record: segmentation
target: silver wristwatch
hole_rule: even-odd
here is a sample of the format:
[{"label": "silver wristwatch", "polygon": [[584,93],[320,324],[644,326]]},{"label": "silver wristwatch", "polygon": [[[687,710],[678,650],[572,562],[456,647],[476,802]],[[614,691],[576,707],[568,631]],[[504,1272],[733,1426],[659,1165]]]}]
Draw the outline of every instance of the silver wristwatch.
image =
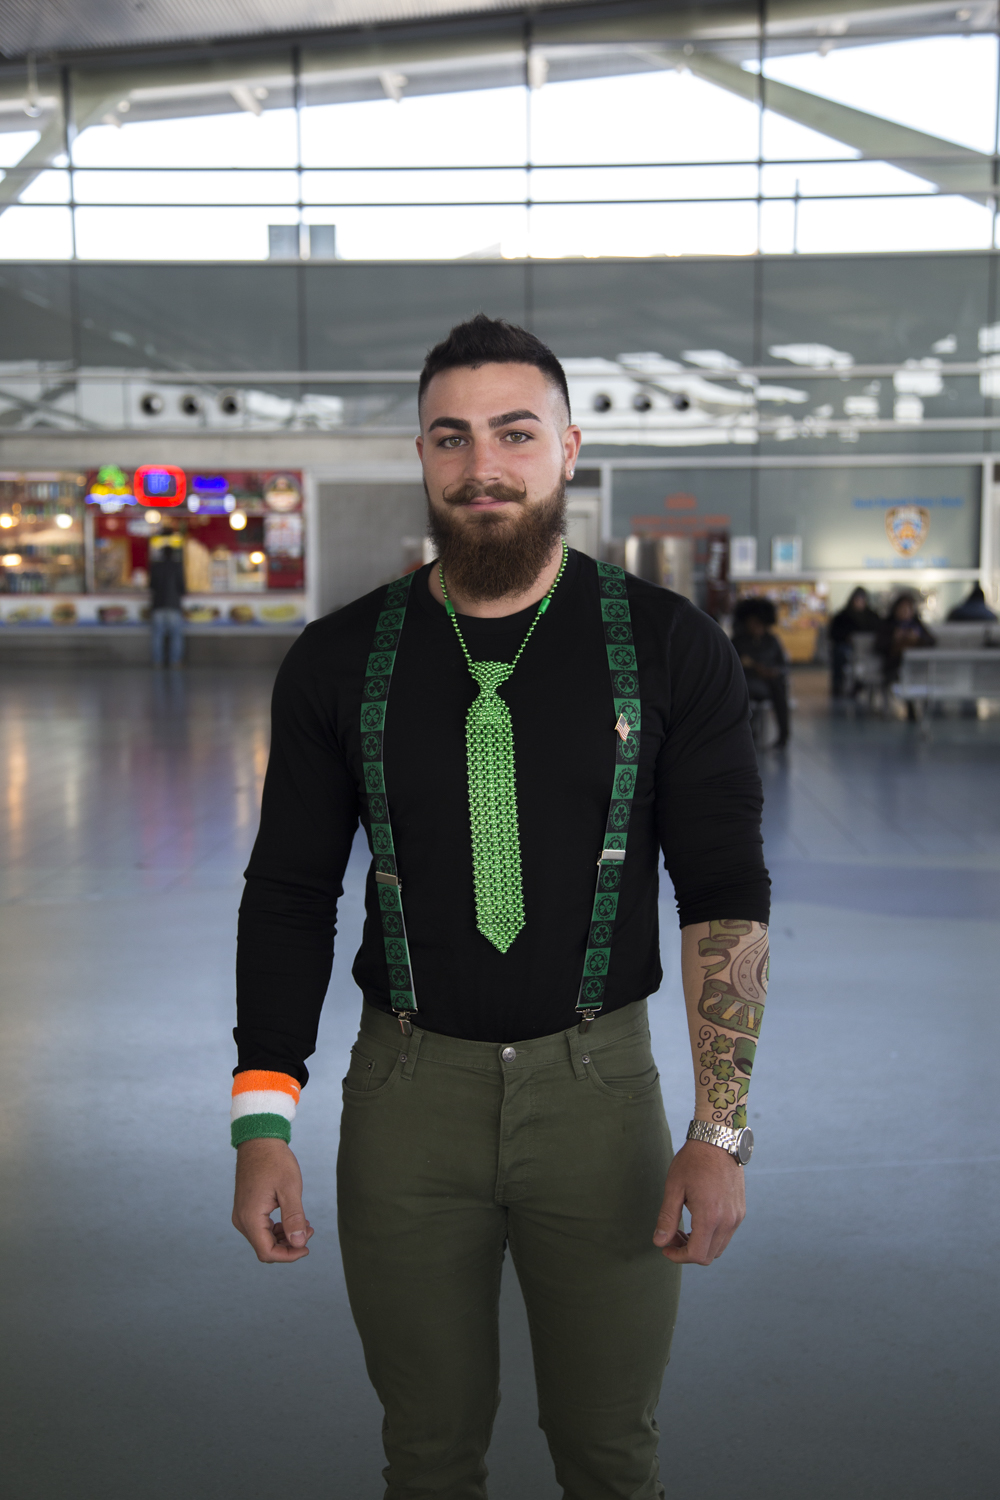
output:
[{"label": "silver wristwatch", "polygon": [[717,1146],[731,1154],[742,1167],[750,1161],[754,1146],[753,1131],[747,1127],[736,1130],[720,1123],[692,1120],[687,1131],[687,1140],[696,1140]]}]

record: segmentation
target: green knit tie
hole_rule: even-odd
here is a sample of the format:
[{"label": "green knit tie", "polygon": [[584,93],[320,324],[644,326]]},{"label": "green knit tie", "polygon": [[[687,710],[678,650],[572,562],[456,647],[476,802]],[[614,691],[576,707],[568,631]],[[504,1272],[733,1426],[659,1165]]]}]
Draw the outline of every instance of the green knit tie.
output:
[{"label": "green knit tie", "polygon": [[478,929],[501,952],[506,952],[525,923],[524,913],[516,793],[513,733],[509,708],[495,691],[511,675],[513,664],[483,661],[469,664],[471,674],[481,689],[467,715],[466,734],[474,881]]},{"label": "green knit tie", "polygon": [[440,580],[447,607],[472,676],[481,690],[468,711],[466,732],[472,850],[477,928],[502,954],[508,950],[525,923],[518,824],[513,733],[509,706],[497,695],[497,688],[511,676],[540,618],[545,612],[566,565],[567,549],[564,542],[562,562],[551,588],[539,605],[535,617],[512,662],[472,662],[447,592],[441,567]]}]

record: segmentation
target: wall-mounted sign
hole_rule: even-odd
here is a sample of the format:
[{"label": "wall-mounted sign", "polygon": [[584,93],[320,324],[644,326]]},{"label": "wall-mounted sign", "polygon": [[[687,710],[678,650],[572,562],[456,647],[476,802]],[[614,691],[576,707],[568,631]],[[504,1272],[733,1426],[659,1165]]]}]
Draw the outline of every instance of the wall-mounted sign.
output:
[{"label": "wall-mounted sign", "polygon": [[791,536],[772,536],[771,563],[772,572],[780,574],[796,574],[802,570],[802,536],[793,535]]},{"label": "wall-mounted sign", "polygon": [[85,501],[92,504],[98,504],[107,509],[117,509],[124,505],[134,505],[136,501],[131,481],[121,468],[112,464],[101,467],[88,485]]},{"label": "wall-mounted sign", "polygon": [[191,491],[187,501],[187,507],[193,514],[216,515],[228,514],[235,510],[237,503],[236,499],[230,491],[230,483],[228,475],[204,475],[196,474],[191,477],[190,485]]},{"label": "wall-mounted sign", "polygon": [[282,514],[298,510],[301,504],[301,483],[299,477],[287,473],[274,475],[265,482],[263,489],[264,503],[270,511]]},{"label": "wall-mounted sign", "polygon": [[283,515],[265,515],[264,522],[264,546],[268,556],[278,556],[297,558],[302,556],[303,544],[302,516],[297,514]]},{"label": "wall-mounted sign", "polygon": [[185,498],[187,487],[185,471],[172,465],[143,465],[136,469],[133,482],[134,493],[140,503],[161,508],[180,506]]},{"label": "wall-mounted sign", "polygon": [[926,540],[930,529],[930,512],[925,506],[911,505],[898,505],[887,510],[885,514],[885,526],[886,534],[895,551],[902,556],[911,556],[921,548]]}]

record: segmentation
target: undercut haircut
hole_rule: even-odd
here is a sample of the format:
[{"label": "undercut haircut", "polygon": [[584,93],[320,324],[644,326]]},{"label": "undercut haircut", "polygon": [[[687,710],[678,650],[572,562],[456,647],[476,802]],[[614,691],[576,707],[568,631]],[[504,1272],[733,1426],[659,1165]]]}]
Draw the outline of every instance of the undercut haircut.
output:
[{"label": "undercut haircut", "polygon": [[493,319],[479,312],[471,319],[454,327],[445,339],[430,350],[424,362],[418,388],[418,405],[421,404],[430,381],[438,374],[448,369],[461,368],[475,369],[490,363],[512,363],[532,365],[540,370],[549,382],[560,391],[570,417],[570,401],[567,381],[563,368],[553,352],[532,333],[503,319]]}]

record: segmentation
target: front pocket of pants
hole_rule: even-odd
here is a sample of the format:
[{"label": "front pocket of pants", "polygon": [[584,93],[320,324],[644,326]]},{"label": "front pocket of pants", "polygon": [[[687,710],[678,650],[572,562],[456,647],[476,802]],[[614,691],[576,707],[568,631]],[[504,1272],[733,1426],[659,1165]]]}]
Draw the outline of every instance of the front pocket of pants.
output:
[{"label": "front pocket of pants", "polygon": [[343,1095],[345,1102],[375,1102],[386,1094],[394,1085],[401,1073],[403,1065],[402,1053],[393,1055],[378,1048],[362,1049],[358,1044],[351,1048],[351,1059],[347,1074],[343,1080]]},{"label": "front pocket of pants", "polygon": [[594,1051],[585,1065],[592,1084],[600,1093],[622,1100],[641,1100],[653,1094],[659,1087],[659,1072],[646,1042],[639,1046],[633,1042],[620,1047],[612,1046]]}]

